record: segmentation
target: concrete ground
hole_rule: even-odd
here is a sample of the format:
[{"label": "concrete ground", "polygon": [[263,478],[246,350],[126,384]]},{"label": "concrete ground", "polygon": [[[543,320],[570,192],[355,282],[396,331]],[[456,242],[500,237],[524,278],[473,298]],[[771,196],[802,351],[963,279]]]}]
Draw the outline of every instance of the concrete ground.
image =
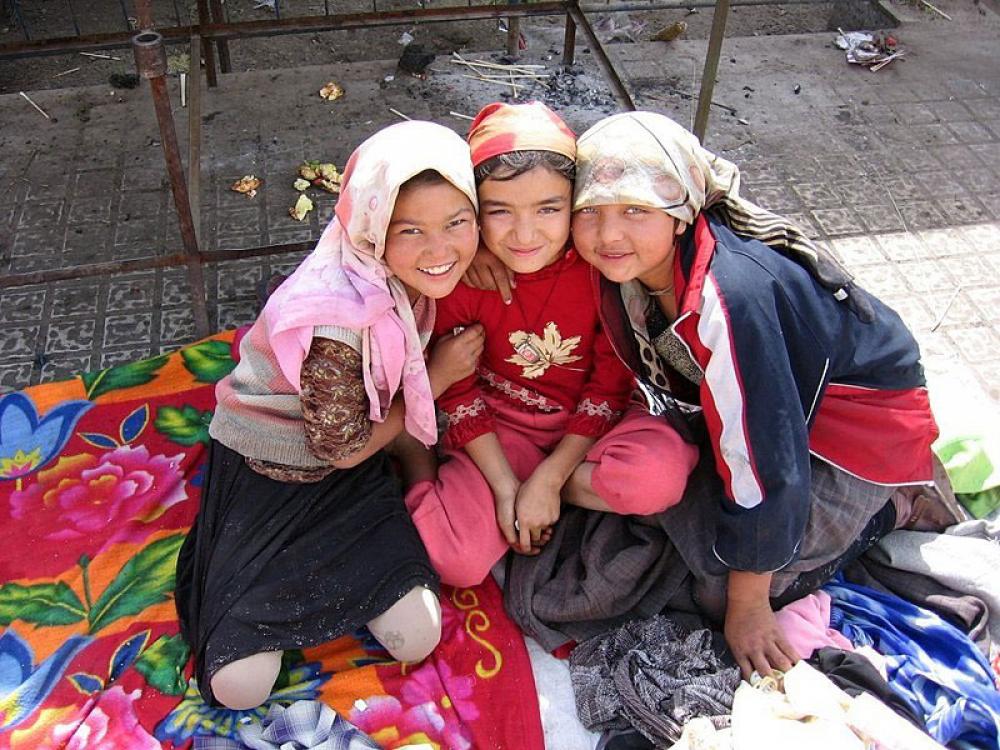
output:
[{"label": "concrete ground", "polygon": [[[915,331],[931,370],[957,372],[1000,405],[1000,70],[996,63],[1000,17],[958,0],[940,0],[936,5],[954,17],[953,22],[904,8],[908,20],[894,32],[908,54],[877,73],[847,64],[831,33],[729,38],[724,45],[715,100],[737,112],[715,107],[705,145],[742,166],[747,194],[761,204],[796,220],[829,245],[866,286],[896,308]],[[342,164],[357,143],[376,129],[399,119],[390,108],[414,118],[434,119],[464,133],[469,115],[510,88],[463,78],[461,68],[440,57],[426,82],[397,74],[394,61],[231,74],[203,97],[201,232],[205,251],[314,239],[331,216],[332,196],[318,194],[317,209],[302,224],[289,217],[295,168],[304,157]],[[0,98],[0,274],[11,274],[173,253],[181,248],[148,88],[113,92],[106,85],[32,92],[33,99],[53,118],[48,121],[15,93]],[[175,349],[195,336],[184,270],[170,269],[0,290],[0,392]],[[706,42],[681,40],[668,44],[653,42],[611,44],[608,49],[639,106],[661,111],[689,124]],[[256,284],[264,277],[294,267],[297,258],[272,256],[208,266],[207,293],[213,327],[228,328],[253,320]],[[598,106],[556,105],[578,132],[616,108],[581,38],[575,100],[598,100]],[[535,38],[526,60],[557,68],[558,29]],[[263,178],[264,186],[253,199],[229,191],[229,184],[246,173]],[[330,78],[342,82],[348,93],[336,102],[323,102],[315,93]],[[182,150],[187,122],[172,85]],[[533,96],[565,97],[535,88]]]}]

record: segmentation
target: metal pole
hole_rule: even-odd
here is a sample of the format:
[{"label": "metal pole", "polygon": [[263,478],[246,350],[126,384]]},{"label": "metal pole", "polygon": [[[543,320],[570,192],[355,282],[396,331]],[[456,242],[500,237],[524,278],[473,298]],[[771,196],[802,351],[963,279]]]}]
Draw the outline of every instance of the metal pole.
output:
[{"label": "metal pole", "polygon": [[694,134],[704,143],[707,128],[714,88],[730,5],[730,0],[716,0],[710,37],[702,78],[694,127]]},{"label": "metal pole", "polygon": [[[230,53],[228,44],[228,40],[221,39],[216,42],[220,66],[223,73],[228,73],[232,72]],[[225,22],[224,13],[221,0],[209,0],[210,10],[213,23],[220,24]]]},{"label": "metal pole", "polygon": [[567,14],[565,18],[564,44],[562,64],[566,67],[572,66],[575,61],[576,25],[571,15]]},{"label": "metal pole", "polygon": [[567,4],[567,10],[577,25],[584,33],[593,54],[606,77],[613,87],[616,99],[623,108],[629,111],[635,111],[636,107],[627,89],[618,74],[614,66],[585,15],[575,0],[571,0]]},{"label": "metal pole", "polygon": [[137,69],[140,75],[149,81],[155,109],[183,245],[188,259],[188,277],[191,284],[195,323],[200,336],[207,336],[209,332],[201,254],[191,212],[191,207],[166,84],[167,62],[163,38],[159,33],[147,30],[133,36],[133,48]]},{"label": "metal pole", "polygon": [[[520,53],[519,42],[521,33],[520,18],[514,17],[507,17],[507,41],[506,48],[507,56],[513,59],[517,59]],[[508,0],[509,4],[519,4],[522,0]]]},{"label": "metal pole", "polygon": [[190,65],[188,77],[188,123],[189,137],[188,168],[188,181],[191,210],[196,237],[200,243],[201,218],[200,213],[200,185],[201,169],[200,158],[201,136],[201,91],[200,38],[196,35],[192,35],[190,50]]},{"label": "metal pole", "polygon": [[210,11],[206,0],[197,0],[198,18],[199,25],[197,33],[202,37],[201,53],[205,62],[205,66],[207,82],[209,87],[213,88],[217,86],[217,76],[214,52],[211,42],[205,39],[203,32],[204,27],[211,23]]}]

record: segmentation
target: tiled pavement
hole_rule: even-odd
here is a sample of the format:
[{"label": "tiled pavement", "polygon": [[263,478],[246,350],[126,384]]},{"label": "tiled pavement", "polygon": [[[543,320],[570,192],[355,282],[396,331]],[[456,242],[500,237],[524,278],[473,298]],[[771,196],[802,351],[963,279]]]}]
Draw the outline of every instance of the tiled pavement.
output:
[{"label": "tiled pavement", "polygon": [[[910,59],[875,74],[848,67],[823,35],[729,39],[723,55],[734,61],[721,72],[715,100],[737,104],[749,127],[716,112],[707,144],[742,166],[749,195],[767,207],[794,218],[832,248],[865,285],[898,310],[914,330],[929,361],[969,368],[994,401],[1000,403],[1000,78],[994,57],[998,35],[993,28],[955,32],[952,46],[938,45],[933,28],[907,27],[900,32],[911,45]],[[0,97],[0,135],[0,273],[15,273],[162,254],[180,248],[147,91],[110,94],[98,87],[37,97],[62,123],[45,130],[17,96]],[[323,71],[240,74],[206,97],[201,241],[207,251],[315,238],[331,214],[332,200],[325,198],[306,224],[297,224],[286,215],[295,195],[286,184],[298,160],[321,155],[340,164],[363,135],[393,120],[386,107],[464,128],[448,111],[473,112],[496,92],[477,90],[451,72],[381,90],[376,84],[390,67],[370,64],[340,78],[355,82],[340,108],[318,107],[308,99]],[[192,340],[195,332],[184,271],[171,269],[0,290],[0,392],[161,352]],[[701,41],[672,46],[616,45],[612,52],[639,102],[688,122],[690,102],[670,95],[667,70],[687,70],[704,54]],[[223,329],[249,321],[254,316],[256,283],[272,273],[294,267],[294,257],[271,257],[209,266],[206,282],[212,324]],[[265,178],[265,189],[252,201],[227,190],[231,181],[250,171]],[[568,120],[579,130],[603,114],[571,109]]]}]

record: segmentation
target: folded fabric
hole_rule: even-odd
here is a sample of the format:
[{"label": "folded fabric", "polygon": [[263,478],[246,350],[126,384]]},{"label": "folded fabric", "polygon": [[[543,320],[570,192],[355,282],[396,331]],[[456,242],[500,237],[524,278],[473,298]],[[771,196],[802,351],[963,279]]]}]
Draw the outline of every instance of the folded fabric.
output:
[{"label": "folded fabric", "polygon": [[1000,693],[995,689],[991,668],[986,659],[963,633],[934,614],[890,594],[885,594],[838,579],[823,588],[832,596],[831,624],[857,645],[870,645],[887,657],[888,682],[924,719],[928,734],[943,744],[964,740],[983,750],[1000,747]]},{"label": "folded fabric", "polygon": [[852,644],[835,629],[830,628],[830,596],[822,591],[818,591],[781,608],[775,615],[788,643],[796,652],[800,659],[809,659],[817,649],[829,646],[848,651],[853,650]]},{"label": "folded fabric", "polygon": [[[884,538],[866,554],[869,558],[890,568],[918,573],[931,578],[952,590],[978,597],[984,601],[992,615],[988,627],[993,641],[1000,641],[1000,576],[996,575],[1000,567],[1000,546],[988,536],[988,525],[973,521],[956,525],[961,534],[939,534],[911,531],[896,531]],[[972,524],[968,535],[961,527]]]},{"label": "folded fabric", "polygon": [[578,713],[584,725],[595,730],[635,728],[656,745],[667,745],[678,740],[686,722],[695,717],[719,717],[729,713],[739,677],[739,668],[723,663],[713,648],[711,631],[704,629],[691,632],[683,631],[663,615],[643,620],[634,620],[614,631],[579,644],[570,656],[570,667]]},{"label": "folded fabric", "polygon": [[194,750],[379,750],[379,746],[370,738],[323,703],[315,701],[298,701],[287,707],[274,704],[262,722],[248,722],[238,727],[239,741],[233,739],[199,735],[195,737]]}]

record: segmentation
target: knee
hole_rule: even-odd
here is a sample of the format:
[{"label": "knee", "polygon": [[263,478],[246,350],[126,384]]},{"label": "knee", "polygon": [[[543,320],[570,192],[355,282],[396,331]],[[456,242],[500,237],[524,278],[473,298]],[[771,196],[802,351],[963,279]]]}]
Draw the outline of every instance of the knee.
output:
[{"label": "knee", "polygon": [[388,610],[368,623],[369,630],[396,661],[403,662],[420,662],[430,655],[441,639],[441,609],[437,596],[427,588],[419,586],[413,589]]},{"label": "knee", "polygon": [[268,699],[280,671],[282,651],[257,653],[221,667],[211,678],[211,691],[217,701],[231,710],[249,710],[261,705]]},{"label": "knee", "polygon": [[462,553],[440,556],[434,563],[442,582],[457,588],[469,588],[479,585],[486,579],[497,560],[477,554],[477,550],[466,550]]}]

